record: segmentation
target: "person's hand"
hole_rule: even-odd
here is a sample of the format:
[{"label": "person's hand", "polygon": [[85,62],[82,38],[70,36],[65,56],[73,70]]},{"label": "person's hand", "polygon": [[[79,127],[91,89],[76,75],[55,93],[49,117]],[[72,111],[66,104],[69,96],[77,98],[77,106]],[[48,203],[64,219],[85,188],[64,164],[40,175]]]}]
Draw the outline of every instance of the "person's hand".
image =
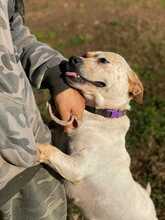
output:
[{"label": "person's hand", "polygon": [[[71,115],[75,115],[78,120],[82,120],[83,114],[85,107],[85,100],[83,96],[77,91],[75,89],[69,88],[59,93],[58,95],[54,96],[54,99],[55,105],[60,115],[62,120],[67,121],[71,118]],[[66,126],[64,130],[67,132],[74,128],[74,122],[72,125]]]}]

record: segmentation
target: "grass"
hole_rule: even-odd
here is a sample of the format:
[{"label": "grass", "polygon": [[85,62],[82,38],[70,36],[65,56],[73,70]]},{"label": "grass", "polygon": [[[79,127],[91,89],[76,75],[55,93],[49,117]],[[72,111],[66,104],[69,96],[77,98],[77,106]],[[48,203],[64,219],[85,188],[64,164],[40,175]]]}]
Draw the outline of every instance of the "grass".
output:
[{"label": "grass", "polygon": [[50,42],[53,38],[53,41],[56,37],[56,33],[52,31],[48,31],[50,32],[36,32],[35,35],[39,41],[46,42]]},{"label": "grass", "polygon": [[[41,0],[39,4],[37,0],[29,0],[27,3],[27,20],[32,30],[40,40],[49,44],[54,48],[56,48],[67,56],[83,53],[90,50],[102,50],[118,52],[124,56],[131,66],[141,77],[145,87],[144,104],[141,106],[132,103],[132,110],[129,114],[131,121],[131,127],[127,137],[127,147],[132,159],[132,163],[131,167],[134,177],[144,186],[150,181],[152,188],[152,197],[155,202],[159,220],[165,220],[165,167],[164,163],[165,159],[165,89],[165,30],[164,8],[165,4],[165,0],[114,0],[110,1],[106,0],[101,1],[95,0],[88,1],[86,0],[74,0],[68,3],[60,0],[52,1]],[[47,93],[43,92],[45,98],[42,100],[43,95],[37,93],[37,100],[45,120],[47,121],[47,114],[45,111],[45,104],[47,97]]]},{"label": "grass", "polygon": [[161,6],[165,7],[165,0],[160,0],[160,2]]}]

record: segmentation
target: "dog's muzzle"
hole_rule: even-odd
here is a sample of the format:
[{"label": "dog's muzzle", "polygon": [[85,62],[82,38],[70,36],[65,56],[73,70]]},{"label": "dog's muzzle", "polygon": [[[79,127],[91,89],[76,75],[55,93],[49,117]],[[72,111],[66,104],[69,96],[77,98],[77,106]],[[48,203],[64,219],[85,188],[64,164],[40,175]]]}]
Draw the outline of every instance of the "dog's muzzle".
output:
[{"label": "dog's muzzle", "polygon": [[69,83],[69,81],[81,84],[89,83],[97,87],[101,87],[100,88],[107,86],[106,85],[104,82],[100,81],[93,81],[86,78],[81,75],[80,71],[80,67],[83,63],[83,60],[79,57],[71,57],[69,60],[69,62],[65,61],[64,62],[66,63],[63,63],[63,67],[62,73],[63,71],[63,76],[67,83]]}]

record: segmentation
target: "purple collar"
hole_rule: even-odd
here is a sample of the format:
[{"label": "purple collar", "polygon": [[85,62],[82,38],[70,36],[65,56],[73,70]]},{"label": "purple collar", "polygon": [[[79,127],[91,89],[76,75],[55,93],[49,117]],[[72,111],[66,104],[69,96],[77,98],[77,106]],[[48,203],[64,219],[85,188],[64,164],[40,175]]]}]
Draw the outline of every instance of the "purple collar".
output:
[{"label": "purple collar", "polygon": [[126,111],[125,110],[121,111],[123,110],[109,109],[96,109],[92,107],[87,107],[86,109],[91,112],[97,114],[101,115],[107,118],[113,118],[111,119],[118,118],[122,117],[126,115]]}]

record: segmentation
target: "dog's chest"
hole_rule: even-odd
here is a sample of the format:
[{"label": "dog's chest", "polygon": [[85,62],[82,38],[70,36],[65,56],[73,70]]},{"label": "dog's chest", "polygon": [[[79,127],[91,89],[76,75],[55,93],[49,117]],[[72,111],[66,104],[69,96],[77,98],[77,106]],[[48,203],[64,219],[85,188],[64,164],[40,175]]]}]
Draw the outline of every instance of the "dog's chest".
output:
[{"label": "dog's chest", "polygon": [[109,152],[113,153],[113,150],[116,151],[116,147],[114,146],[121,146],[125,148],[125,136],[129,127],[129,121],[127,117],[122,119],[111,120],[98,115],[93,114],[88,112],[85,112],[83,121],[79,128],[76,129],[70,136],[70,154],[74,154],[74,153],[82,151],[84,149],[91,151],[92,148],[94,150],[92,151],[97,151],[97,153],[105,152],[105,153],[109,151]]},{"label": "dog's chest", "polygon": [[[125,202],[126,198],[130,201],[133,199],[132,196],[136,190],[135,187],[129,187],[135,184],[134,183],[129,170],[130,160],[129,156],[125,148],[125,135],[128,128],[128,124],[124,122],[120,123],[116,122],[111,124],[106,120],[102,120],[95,118],[95,120],[87,118],[77,130],[71,136],[71,140],[70,144],[71,150],[71,154],[76,154],[78,153],[81,157],[82,152],[86,151],[85,157],[89,157],[91,164],[94,164],[94,168],[92,172],[79,182],[75,184],[69,183],[66,184],[66,187],[69,197],[73,198],[75,203],[85,211],[86,216],[90,219],[100,219],[104,220],[111,219],[124,219],[120,209],[127,210],[127,205]],[[134,216],[134,211],[132,208],[130,216]],[[121,198],[118,200],[119,196]],[[114,218],[112,216],[117,216]]]}]

